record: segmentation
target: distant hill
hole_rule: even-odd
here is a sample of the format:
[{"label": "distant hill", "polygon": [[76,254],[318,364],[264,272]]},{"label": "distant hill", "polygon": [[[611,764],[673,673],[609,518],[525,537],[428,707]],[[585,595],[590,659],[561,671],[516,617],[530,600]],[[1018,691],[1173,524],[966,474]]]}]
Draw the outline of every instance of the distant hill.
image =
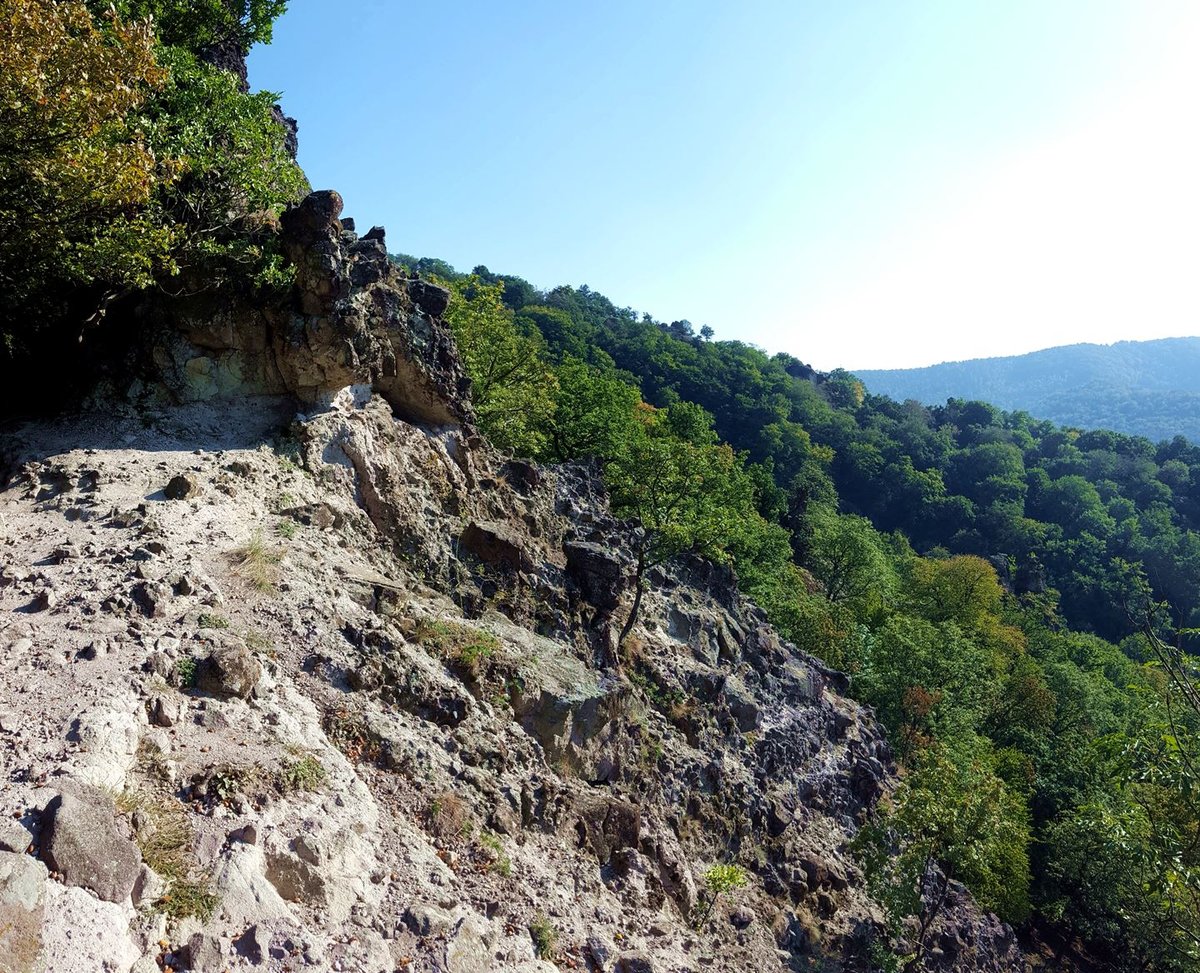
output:
[{"label": "distant hill", "polygon": [[1080,344],[1057,347],[1023,355],[943,363],[922,368],[887,370],[858,370],[853,373],[864,382],[870,392],[902,400],[913,399],[928,404],[942,404],[950,397],[984,400],[1007,410],[1022,410],[1057,423],[1085,428],[1104,428],[1145,436],[1155,441],[1168,440],[1179,434],[1200,443],[1200,337],[1183,337],[1146,341],[1125,341],[1110,345]]}]

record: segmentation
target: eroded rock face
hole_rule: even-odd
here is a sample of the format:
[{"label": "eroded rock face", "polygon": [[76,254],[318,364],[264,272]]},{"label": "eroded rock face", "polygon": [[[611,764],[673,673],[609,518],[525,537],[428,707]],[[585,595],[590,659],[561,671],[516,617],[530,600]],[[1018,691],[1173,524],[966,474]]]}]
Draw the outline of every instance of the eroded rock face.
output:
[{"label": "eroded rock face", "polygon": [[405,279],[388,258],[382,229],[376,228],[360,239],[340,221],[343,202],[338,192],[316,191],[281,216],[279,233],[284,249],[295,267],[296,282],[289,300],[282,304],[261,306],[214,299],[160,309],[159,328],[146,369],[150,389],[177,401],[195,401],[258,394],[290,394],[311,407],[326,407],[340,395],[381,395],[401,418],[431,426],[471,423],[467,378],[458,360],[448,328],[440,321],[450,295],[428,282]]}]

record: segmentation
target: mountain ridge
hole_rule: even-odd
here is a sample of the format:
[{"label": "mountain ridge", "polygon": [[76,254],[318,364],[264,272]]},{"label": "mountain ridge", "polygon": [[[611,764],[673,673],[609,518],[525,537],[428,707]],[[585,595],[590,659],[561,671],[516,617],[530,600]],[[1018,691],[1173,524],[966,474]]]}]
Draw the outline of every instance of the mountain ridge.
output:
[{"label": "mountain ridge", "polygon": [[1086,428],[1104,428],[1166,441],[1180,434],[1194,441],[1200,434],[1200,336],[1181,336],[1144,341],[1124,340],[1112,344],[1082,343],[1058,346],[1020,355],[961,360],[908,369],[861,369],[852,371],[874,394],[884,394],[901,401],[913,399],[931,406],[953,398],[987,401],[1007,410],[1018,410],[1065,425]]}]

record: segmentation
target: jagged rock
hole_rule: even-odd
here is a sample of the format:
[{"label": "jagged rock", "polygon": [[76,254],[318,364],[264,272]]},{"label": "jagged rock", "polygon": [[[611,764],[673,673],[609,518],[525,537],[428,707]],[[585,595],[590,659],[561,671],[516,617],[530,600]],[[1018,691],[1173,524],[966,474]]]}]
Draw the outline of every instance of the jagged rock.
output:
[{"label": "jagged rock", "polygon": [[39,960],[42,950],[42,928],[48,873],[44,864],[25,855],[0,852],[0,969],[8,973],[41,973],[44,967]]},{"label": "jagged rock", "polygon": [[233,944],[237,954],[256,966],[266,961],[269,955],[271,932],[258,923],[249,927]]},{"label": "jagged rock", "polygon": [[54,798],[47,807],[44,816],[41,852],[43,859],[67,884],[92,889],[101,899],[118,904],[129,897],[137,880],[141,861],[140,853],[118,820],[111,800],[103,792],[89,788],[80,788],[77,795],[65,793]]},{"label": "jagged rock", "polygon": [[444,967],[447,973],[491,973],[495,966],[492,955],[491,943],[495,938],[487,921],[477,916],[468,916],[460,921],[449,936],[444,953]]},{"label": "jagged rock", "polygon": [[33,839],[32,833],[18,821],[10,819],[0,819],[0,851],[22,854],[26,851]]},{"label": "jagged rock", "polygon": [[224,941],[214,936],[204,933],[195,933],[189,940],[187,946],[187,955],[188,969],[196,973],[223,973],[227,967],[227,951]]},{"label": "jagged rock", "polygon": [[171,589],[166,585],[158,582],[142,581],[135,585],[130,593],[133,601],[145,616],[153,618],[162,616],[172,596]]},{"label": "jagged rock", "polygon": [[262,667],[249,649],[241,641],[217,647],[198,664],[196,671],[196,688],[220,696],[249,698],[262,675]]},{"label": "jagged rock", "polygon": [[646,953],[634,951],[629,951],[621,954],[617,957],[613,965],[613,973],[659,973],[659,968]]},{"label": "jagged rock", "polygon": [[511,698],[514,711],[524,727],[542,746],[551,761],[565,760],[579,767],[584,776],[594,777],[601,764],[601,750],[616,717],[622,710],[628,691],[626,686],[614,678],[599,675],[549,642],[524,633],[520,636],[536,652],[518,666],[520,681],[515,687]]},{"label": "jagged rock", "polygon": [[413,903],[405,911],[402,917],[404,924],[416,935],[424,937],[441,936],[447,933],[453,926],[455,922],[453,914],[447,911],[425,903]]},{"label": "jagged rock", "polygon": [[736,721],[740,731],[748,732],[758,729],[761,722],[761,714],[757,703],[753,695],[738,677],[730,675],[726,680],[723,689],[724,696],[730,712]]},{"label": "jagged rock", "polygon": [[133,905],[137,908],[151,907],[167,890],[167,883],[148,865],[143,863],[140,868],[131,894]]},{"label": "jagged rock", "polygon": [[578,541],[568,543],[564,546],[569,574],[576,580],[585,599],[597,608],[612,609],[617,607],[628,584],[628,578],[620,558],[598,544]]},{"label": "jagged rock", "polygon": [[502,524],[470,522],[464,530],[460,539],[463,548],[473,554],[486,564],[508,567],[517,570],[529,571],[533,569],[533,561],[520,536],[515,530]]},{"label": "jagged rock", "polygon": [[186,707],[183,700],[177,697],[158,695],[153,698],[148,705],[150,722],[156,726],[167,728],[175,726],[179,723],[186,711]]}]

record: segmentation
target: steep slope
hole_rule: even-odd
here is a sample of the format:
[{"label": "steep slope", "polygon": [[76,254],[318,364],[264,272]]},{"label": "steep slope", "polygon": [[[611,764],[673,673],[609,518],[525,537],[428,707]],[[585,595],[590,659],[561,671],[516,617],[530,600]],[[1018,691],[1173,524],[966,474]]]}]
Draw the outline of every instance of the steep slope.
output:
[{"label": "steep slope", "polygon": [[[7,476],[0,500],[6,555],[0,582],[6,665],[0,675],[0,730],[7,787],[0,803],[0,968],[19,970],[494,970],[870,969],[866,951],[878,916],[846,847],[867,810],[896,783],[886,743],[871,713],[844,697],[845,680],[779,638],[721,568],[684,558],[655,571],[640,625],[620,652],[614,639],[630,599],[629,526],[610,518],[596,473],[587,467],[540,468],[501,457],[475,434],[453,346],[438,318],[445,294],[390,269],[375,230],[361,241],[339,223],[340,199],[316,193],[284,220],[285,240],[301,271],[291,307],[194,308],[149,322],[136,379],[86,414],[9,429],[2,440]],[[979,911],[954,883],[928,959],[929,969],[1007,971],[1025,967],[1009,929]],[[750,881],[708,909],[703,875],[721,861],[744,865]]]},{"label": "steep slope", "polygon": [[943,363],[922,368],[887,370],[862,370],[854,372],[873,393],[887,395],[899,401],[913,399],[929,405],[943,404],[948,398],[984,400],[1007,410],[1022,410],[1057,423],[1089,429],[1110,429],[1159,441],[1182,435],[1194,441],[1200,437],[1200,337],[1184,337],[1141,342],[1125,341],[1109,345],[1081,344],[1059,347],[1017,356]]}]

